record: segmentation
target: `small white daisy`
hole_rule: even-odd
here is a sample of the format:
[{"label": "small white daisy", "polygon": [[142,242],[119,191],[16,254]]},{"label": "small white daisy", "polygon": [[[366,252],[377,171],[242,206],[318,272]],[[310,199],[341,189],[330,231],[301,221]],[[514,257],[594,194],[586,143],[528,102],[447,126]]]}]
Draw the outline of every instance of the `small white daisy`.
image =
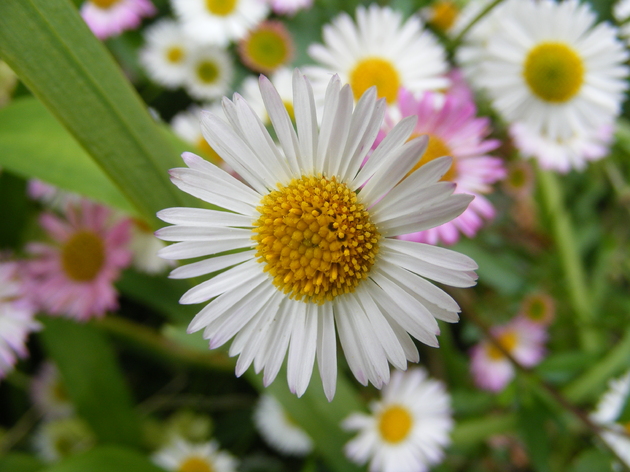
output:
[{"label": "small white daisy", "polygon": [[219,450],[217,441],[212,441],[204,443],[192,443],[182,439],[177,439],[168,446],[156,452],[153,456],[153,461],[158,465],[168,471],[181,472],[235,472],[237,468],[237,460],[227,452]]},{"label": "small white daisy", "polygon": [[532,130],[553,140],[566,139],[576,134],[583,134],[611,122],[620,111],[628,70],[624,63],[628,56],[622,44],[616,37],[617,30],[605,22],[595,25],[597,17],[587,4],[572,0],[557,3],[552,0],[525,2],[518,0],[509,0],[501,6],[500,15],[493,15],[496,28],[485,44],[483,64],[475,82],[488,93],[496,110],[509,122],[522,122]]},{"label": "small white daisy", "polygon": [[630,395],[630,370],[623,377],[609,381],[609,390],[602,397],[595,410],[591,415],[591,419],[602,427],[600,434],[601,438],[610,448],[614,450],[618,457],[624,462],[627,467],[630,467],[630,420],[624,423],[620,422],[620,416],[622,413]]},{"label": "small white daisy", "polygon": [[55,364],[48,361],[43,363],[36,375],[33,377],[30,388],[30,396],[36,409],[45,417],[49,419],[69,417],[74,414],[74,406],[71,401]]},{"label": "small white daisy", "polygon": [[[240,92],[245,101],[249,104],[256,114],[266,126],[271,124],[260,90],[258,79],[249,75],[243,82],[240,88]],[[287,68],[282,68],[269,77],[272,84],[278,92],[292,121],[295,120],[293,105],[292,72]]]},{"label": "small white daisy", "polygon": [[197,42],[225,46],[230,42],[240,39],[245,36],[248,30],[252,28],[265,18],[270,10],[267,2],[260,0],[170,0],[176,15],[181,19],[185,33]]},{"label": "small white daisy", "polygon": [[409,140],[417,118],[410,117],[399,122],[373,152],[365,165],[361,166],[376,137],[384,116],[385,100],[376,100],[376,88],[368,89],[353,110],[353,92],[335,76],[330,80],[320,128],[310,84],[297,69],[293,79],[296,132],[282,99],[266,77],[260,79],[261,93],[281,148],[276,146],[262,122],[240,95],[222,101],[229,124],[211,113],[204,113],[201,126],[206,140],[250,186],[245,185],[198,156],[186,152],[182,157],[189,168],[171,169],[171,180],[183,191],[230,211],[225,212],[188,208],[163,209],[157,216],[172,225],[155,233],[161,239],[178,242],[160,251],[163,258],[184,259],[217,255],[173,270],[172,278],[189,278],[228,269],[188,291],[179,302],[187,304],[209,302],[189,324],[189,333],[203,329],[212,349],[222,345],[234,337],[229,354],[240,355],[235,370],[240,377],[253,362],[256,373],[264,369],[263,384],[268,385],[276,376],[288,349],[288,380],[291,391],[301,396],[307,388],[316,356],[326,395],[333,398],[336,384],[336,331],[353,374],[363,385],[370,381],[379,388],[389,380],[389,362],[404,370],[408,360],[418,361],[418,352],[409,335],[437,347],[438,325],[435,318],[453,322],[458,320],[459,305],[447,294],[424,278],[464,288],[475,284],[477,266],[470,258],[442,248],[398,240],[396,236],[437,226],[461,214],[473,197],[453,192],[456,184],[438,181],[451,165],[450,158],[436,159],[403,178],[414,167],[426,146],[426,136]]},{"label": "small white daisy", "polygon": [[341,423],[345,429],[358,432],[358,436],[345,445],[345,453],[350,459],[359,464],[364,464],[369,461],[369,472],[422,472],[428,470],[429,466],[440,462],[444,455],[443,450],[450,442],[450,433],[454,424],[452,417],[450,396],[441,382],[429,378],[424,369],[418,368],[404,372],[396,371],[392,376],[390,384],[383,389],[381,400],[370,405],[370,414],[354,413]]},{"label": "small white daisy", "polygon": [[178,22],[168,19],[163,19],[148,27],[144,32],[145,44],[139,54],[140,60],[152,80],[166,87],[177,88],[183,84],[188,73],[186,63],[194,44],[185,36],[181,26]]},{"label": "small white daisy", "polygon": [[630,44],[630,0],[619,0],[614,6],[612,12],[615,19],[619,25],[620,31],[620,36],[626,40],[626,44]]},{"label": "small white daisy", "polygon": [[165,246],[164,242],[156,238],[153,232],[147,224],[142,220],[136,219],[132,219],[131,230],[131,238],[129,244],[129,248],[132,253],[132,265],[137,271],[151,275],[162,273],[168,268],[172,268],[174,263],[161,258],[157,255],[158,251]]},{"label": "small white daisy", "polygon": [[190,59],[187,62],[187,71],[184,86],[191,97],[201,100],[211,100],[219,97],[226,93],[229,88],[233,78],[234,72],[234,68],[231,57],[224,49],[213,46],[196,48],[190,55]]},{"label": "small white daisy", "polygon": [[425,29],[419,16],[413,16],[404,22],[401,14],[388,7],[371,6],[367,8],[360,6],[356,12],[356,25],[347,13],[342,13],[323,29],[324,44],[313,44],[308,48],[309,55],[320,65],[304,67],[305,73],[312,81],[316,97],[323,97],[328,83],[332,74],[339,74],[341,81],[351,85],[356,100],[371,86],[376,86],[379,98],[384,97],[390,104],[395,102],[399,88],[404,87],[413,93],[429,90],[445,89],[450,83],[446,77],[447,65],[444,49],[438,42],[434,35]]},{"label": "small white daisy", "polygon": [[96,442],[93,432],[84,420],[78,417],[69,417],[65,418],[54,419],[41,423],[33,435],[33,444],[37,455],[46,462],[52,463],[86,451],[92,448]]},{"label": "small white daisy", "polygon": [[313,449],[313,442],[309,435],[301,428],[297,424],[288,414],[277,400],[272,396],[267,394],[263,394],[256,405],[253,418],[256,426],[265,441],[272,447],[280,452],[288,455],[301,456],[308,455]]}]

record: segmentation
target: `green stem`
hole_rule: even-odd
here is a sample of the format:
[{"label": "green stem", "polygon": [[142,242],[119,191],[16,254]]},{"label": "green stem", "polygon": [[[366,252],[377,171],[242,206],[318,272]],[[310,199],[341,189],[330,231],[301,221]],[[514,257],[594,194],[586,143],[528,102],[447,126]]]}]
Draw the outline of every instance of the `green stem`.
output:
[{"label": "green stem", "polygon": [[484,8],[481,11],[478,15],[474,17],[472,21],[461,31],[451,44],[451,48],[454,50],[461,42],[465,36],[472,28],[475,24],[485,16],[494,8],[504,0],[494,0]]},{"label": "green stem", "polygon": [[486,440],[489,437],[495,435],[513,431],[516,425],[516,415],[513,413],[491,416],[460,422],[458,422],[451,435],[453,443],[458,446],[473,445]]},{"label": "green stem", "polygon": [[582,348],[589,352],[597,351],[599,347],[599,337],[593,323],[594,313],[584,269],[575,238],[569,214],[564,206],[560,183],[556,175],[550,171],[538,169],[537,174],[540,189],[544,203],[551,222],[551,228],[566,280],[570,304],[577,316],[579,337]]}]

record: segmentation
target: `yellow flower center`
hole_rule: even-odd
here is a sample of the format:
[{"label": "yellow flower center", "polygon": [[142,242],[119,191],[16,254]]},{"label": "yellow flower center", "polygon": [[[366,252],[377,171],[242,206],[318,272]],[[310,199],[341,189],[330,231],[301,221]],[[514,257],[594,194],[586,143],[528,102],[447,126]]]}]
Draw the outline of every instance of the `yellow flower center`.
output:
[{"label": "yellow flower center", "polygon": [[181,47],[177,46],[173,46],[167,50],[166,55],[167,61],[174,64],[179,63],[184,59],[184,55],[185,55],[184,51]]},{"label": "yellow flower center", "polygon": [[111,7],[120,1],[121,0],[91,0],[92,3],[98,7],[102,9],[107,9]]},{"label": "yellow flower center", "polygon": [[183,461],[177,470],[177,472],[214,472],[214,468],[206,459],[192,456]]},{"label": "yellow flower center", "polygon": [[288,101],[284,101],[283,103],[291,120],[291,121],[295,123],[295,117],[294,108],[292,103]]},{"label": "yellow flower center", "polygon": [[206,9],[211,13],[218,16],[227,16],[231,14],[235,10],[238,0],[205,0]]},{"label": "yellow flower center", "polygon": [[555,103],[563,103],[574,97],[579,91],[584,81],[584,65],[582,59],[573,48],[563,43],[555,42],[542,42],[530,50],[525,60],[523,74],[526,82],[533,93],[544,101]]},{"label": "yellow flower center", "polygon": [[437,29],[441,31],[448,31],[453,25],[459,14],[459,10],[453,1],[447,0],[442,0],[434,4],[431,8],[431,18],[429,22]]},{"label": "yellow flower center", "polygon": [[215,164],[219,164],[223,163],[223,160],[218,154],[207,142],[203,137],[200,137],[197,143],[197,147],[201,150],[203,154],[207,157]]},{"label": "yellow flower center", "polygon": [[376,85],[378,98],[386,98],[387,103],[395,103],[400,85],[400,79],[397,71],[390,61],[377,57],[369,57],[358,62],[355,68],[350,72],[350,84],[352,88],[355,99],[359,99],[368,88]]},{"label": "yellow flower center", "polygon": [[266,72],[273,71],[283,64],[286,63],[290,55],[290,47],[285,36],[278,31],[272,28],[261,28],[251,33],[245,45],[245,52],[252,68]]},{"label": "yellow flower center", "polygon": [[220,74],[219,68],[214,62],[205,60],[207,61],[201,61],[197,66],[197,75],[200,81],[206,84],[211,84],[215,82],[218,78]]},{"label": "yellow flower center", "polygon": [[545,316],[547,311],[545,302],[539,298],[533,298],[530,302],[527,308],[526,313],[528,317],[533,320],[542,320]]},{"label": "yellow flower center", "polygon": [[62,246],[61,257],[62,267],[66,275],[71,279],[78,282],[87,282],[93,280],[99,273],[105,261],[105,247],[102,238],[92,231],[85,230],[76,233]]},{"label": "yellow flower center", "polygon": [[630,421],[623,425],[624,431],[625,429],[625,434],[629,435],[630,437]]},{"label": "yellow flower center", "polygon": [[[509,353],[511,353],[518,343],[518,338],[517,334],[513,331],[506,331],[496,338],[496,341],[503,349]],[[502,351],[493,343],[488,343],[487,352],[490,358],[494,360],[499,360],[505,357]]]},{"label": "yellow flower center", "polygon": [[382,438],[387,442],[392,443],[398,443],[404,440],[408,435],[413,424],[413,420],[412,416],[406,408],[398,405],[394,405],[389,407],[380,414],[378,422],[378,428]]},{"label": "yellow flower center", "polygon": [[[407,175],[409,175],[421,166],[431,161],[440,157],[452,155],[451,150],[448,146],[442,139],[435,135],[429,134],[429,140],[425,151],[422,157]],[[453,181],[457,176],[453,159],[453,162],[450,167],[444,175],[441,180],[446,181]],[[413,134],[410,138],[410,140],[420,136],[419,134]]]},{"label": "yellow flower center", "polygon": [[278,189],[263,197],[257,210],[262,214],[253,225],[255,235],[251,238],[257,241],[257,260],[265,265],[264,270],[272,276],[274,285],[293,299],[320,304],[342,294],[353,292],[362,279],[366,278],[377,254],[380,236],[356,193],[344,183],[337,182],[335,177],[328,178],[320,176],[302,176],[286,186],[278,183]]}]

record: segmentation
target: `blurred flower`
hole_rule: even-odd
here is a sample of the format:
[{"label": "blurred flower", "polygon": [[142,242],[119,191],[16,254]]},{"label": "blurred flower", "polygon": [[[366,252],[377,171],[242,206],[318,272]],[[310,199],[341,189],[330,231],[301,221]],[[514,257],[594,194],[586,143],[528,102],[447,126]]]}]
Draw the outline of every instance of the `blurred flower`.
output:
[{"label": "blurred flower", "polygon": [[76,194],[62,190],[52,185],[37,179],[29,179],[27,186],[27,193],[29,197],[41,203],[51,209],[58,210],[62,210],[69,205],[78,204],[82,197]]},{"label": "blurred flower", "polygon": [[555,300],[549,295],[542,292],[535,292],[526,296],[521,303],[519,314],[531,322],[545,326],[549,325],[553,320],[555,316]]},{"label": "blurred flower", "polygon": [[46,419],[54,419],[68,417],[74,415],[74,406],[71,401],[55,364],[49,361],[45,361],[31,381],[30,392],[30,396],[34,406]]},{"label": "blurred flower", "polygon": [[361,6],[356,9],[356,25],[347,13],[342,13],[323,28],[324,44],[313,44],[308,48],[309,55],[320,65],[304,67],[305,73],[312,81],[316,97],[323,98],[326,87],[332,74],[339,74],[342,83],[350,83],[356,101],[369,88],[376,85],[378,98],[385,98],[390,105],[396,101],[399,88],[404,87],[413,93],[447,88],[450,83],[445,75],[447,71],[447,64],[444,49],[432,33],[424,29],[423,24],[419,17],[413,16],[403,23],[402,14],[387,7],[372,5],[367,8]]},{"label": "blurred flower", "polygon": [[457,2],[450,0],[436,0],[430,5],[424,8],[420,11],[424,20],[436,29],[442,32],[448,32],[455,24],[460,13],[460,8]]},{"label": "blurred flower", "polygon": [[132,264],[134,268],[140,272],[152,275],[161,273],[168,268],[173,267],[173,262],[165,260],[157,255],[158,251],[166,246],[163,242],[155,237],[154,233],[148,225],[142,220],[133,218],[131,226],[131,235],[129,247],[132,253]]},{"label": "blurred flower", "polygon": [[313,0],[270,0],[271,7],[274,13],[281,15],[293,15],[299,10],[303,10],[310,9],[313,4]]},{"label": "blurred flower", "polygon": [[163,430],[169,439],[168,444],[179,438],[194,443],[206,442],[212,433],[213,426],[211,418],[207,415],[198,413],[188,410],[179,410],[172,414],[168,419],[163,426]]},{"label": "blurred flower", "polygon": [[64,220],[51,213],[44,213],[40,218],[40,224],[53,240],[53,245],[35,242],[28,244],[27,250],[33,258],[27,262],[27,270],[32,297],[42,310],[54,315],[63,315],[80,320],[103,316],[107,310],[111,310],[117,308],[117,294],[112,283],[118,278],[121,270],[130,264],[132,255],[127,246],[129,239],[130,220],[124,219],[114,224],[107,221],[112,213],[104,206],[83,200],[80,206],[68,205]]},{"label": "blurred flower", "polygon": [[313,442],[309,435],[291,418],[278,401],[271,395],[267,394],[263,394],[256,405],[253,418],[257,428],[264,440],[272,447],[282,453],[289,455],[300,456],[304,456],[310,453],[313,449]]},{"label": "blurred flower", "polygon": [[601,426],[600,436],[605,443],[609,446],[624,463],[626,467],[630,467],[630,421],[622,422],[620,417],[627,405],[630,394],[630,370],[623,377],[609,381],[608,391],[603,395],[598,404],[595,411],[591,415],[591,419],[596,423]]},{"label": "blurred flower", "polygon": [[[495,340],[518,362],[526,367],[532,367],[541,361],[545,353],[544,344],[547,338],[547,333],[545,327],[531,322],[521,317],[517,317],[507,324],[491,328],[490,333]],[[475,383],[480,388],[496,392],[501,391],[515,375],[514,367],[511,362],[497,346],[488,339],[485,339],[471,349],[471,369]]]},{"label": "blurred flower", "polygon": [[184,33],[180,23],[169,19],[162,19],[144,30],[145,43],[139,53],[140,61],[152,80],[168,88],[176,88],[183,85],[189,72],[186,66],[191,50],[196,46]]},{"label": "blurred flower", "polygon": [[575,133],[565,138],[552,139],[543,134],[534,132],[522,123],[513,123],[509,130],[515,146],[518,148],[524,158],[535,158],[541,168],[566,173],[572,169],[583,170],[588,162],[600,159],[607,155],[613,137],[614,125],[611,123],[603,125],[596,129],[588,130],[581,133]]},{"label": "blurred flower", "polygon": [[181,439],[177,439],[168,446],[156,452],[153,456],[153,461],[158,465],[168,471],[185,472],[235,472],[237,468],[237,460],[228,453],[220,450],[217,442],[213,441],[202,443],[192,443]]},{"label": "blurred flower", "polygon": [[209,47],[197,48],[191,52],[189,60],[187,62],[187,72],[184,84],[186,90],[191,97],[202,100],[209,100],[217,98],[226,93],[230,86],[234,73],[234,69],[231,56],[223,49],[218,47],[210,46]]},{"label": "blurred flower", "polygon": [[620,32],[620,36],[626,40],[626,44],[630,44],[630,0],[618,0],[614,5],[612,12],[615,19],[617,23],[619,23]]},{"label": "blurred flower", "polygon": [[423,277],[459,287],[474,285],[476,264],[470,258],[445,249],[397,240],[398,235],[426,229],[457,217],[471,201],[470,195],[452,195],[454,184],[437,182],[450,166],[450,158],[439,159],[427,164],[399,183],[415,164],[426,145],[426,138],[409,139],[416,117],[401,121],[360,168],[381,124],[384,102],[376,100],[374,87],[363,96],[352,114],[353,92],[335,76],[330,81],[320,129],[309,82],[296,70],[294,74],[296,133],[280,96],[266,77],[260,76],[261,92],[282,148],[278,148],[254,112],[239,95],[222,101],[230,125],[211,113],[204,114],[201,127],[207,140],[250,186],[246,186],[215,166],[188,152],[182,156],[189,168],[171,169],[171,179],[180,189],[230,212],[188,208],[165,209],[157,214],[163,221],[174,224],[155,233],[166,241],[180,241],[160,251],[163,258],[186,259],[222,254],[174,269],[171,278],[189,278],[228,269],[188,291],[179,302],[186,304],[212,301],[190,322],[189,333],[203,329],[212,349],[235,337],[228,353],[239,356],[235,371],[240,377],[253,361],[256,373],[265,368],[263,383],[267,386],[277,375],[288,347],[287,375],[290,389],[300,397],[308,387],[316,354],[325,392],[331,400],[336,386],[336,347],[335,324],[351,370],[363,385],[370,381],[379,388],[390,379],[388,361],[404,370],[408,359],[416,362],[419,354],[408,333],[425,343],[437,347],[438,326],[435,317],[451,322],[458,321],[459,307],[453,299]]},{"label": "blurred flower", "polygon": [[250,31],[239,43],[238,48],[238,52],[242,62],[252,70],[268,74],[291,62],[294,54],[294,49],[292,37],[282,22],[270,20],[261,23],[255,28]]},{"label": "blurred flower", "polygon": [[4,62],[0,59],[0,107],[2,107],[8,103],[11,99],[14,90],[18,82],[17,76],[9,66]]},{"label": "blurred flower", "polygon": [[480,52],[483,62],[477,76],[473,77],[476,83],[488,93],[496,110],[508,121],[523,123],[530,130],[551,140],[566,140],[575,135],[582,135],[609,123],[619,113],[626,84],[628,69],[624,64],[628,54],[616,37],[617,30],[605,22],[595,25],[596,16],[588,4],[573,0],[557,3],[551,0],[528,2],[509,0],[500,7],[500,18],[491,14],[492,33]]},{"label": "blurred flower", "polygon": [[369,461],[369,472],[420,472],[427,471],[431,465],[439,463],[443,457],[443,449],[450,444],[450,433],[454,424],[452,417],[450,397],[442,383],[429,378],[424,369],[417,368],[404,372],[397,371],[393,373],[390,384],[383,389],[381,401],[370,403],[371,414],[354,413],[344,420],[342,425],[345,429],[359,432],[358,436],[345,445],[346,455],[357,464],[364,464]]},{"label": "blurred flower", "polygon": [[81,7],[81,14],[85,21],[96,36],[100,39],[104,39],[121,34],[123,31],[137,28],[140,24],[142,18],[154,15],[157,11],[150,0],[86,0]]},{"label": "blurred flower", "polygon": [[81,419],[77,417],[70,417],[68,418],[55,419],[41,423],[33,437],[34,444],[37,455],[47,462],[57,462],[61,460],[88,450],[92,448],[95,444],[96,440],[93,433],[87,424]]},{"label": "blurred flower", "polygon": [[[259,79],[249,76],[243,82],[241,86],[241,94],[243,98],[250,106],[263,123],[267,126],[271,124],[259,86]],[[280,68],[268,78],[279,94],[292,122],[295,122],[295,117],[293,105],[292,71],[287,68]]]},{"label": "blurred flower", "polygon": [[483,219],[491,219],[496,214],[492,205],[482,194],[492,192],[491,184],[504,177],[506,173],[501,159],[486,154],[498,147],[500,143],[496,140],[485,139],[489,133],[489,119],[476,117],[476,107],[473,101],[465,101],[449,95],[442,96],[433,92],[426,92],[417,99],[405,89],[400,89],[398,101],[398,109],[390,108],[383,127],[384,134],[388,133],[401,117],[417,115],[418,121],[411,136],[427,135],[429,139],[427,148],[415,167],[419,167],[441,156],[453,156],[452,165],[441,180],[457,183],[455,193],[475,194],[475,198],[462,214],[448,223],[420,232],[400,236],[401,239],[432,244],[438,243],[453,244],[458,241],[460,232],[472,238],[483,224]]},{"label": "blurred flower", "polygon": [[230,41],[238,40],[245,36],[248,30],[254,27],[268,15],[269,7],[266,1],[256,0],[171,0],[172,8],[180,19],[185,33],[198,43],[214,44],[220,46],[227,46]]},{"label": "blurred flower", "polygon": [[507,166],[507,174],[501,183],[503,191],[516,198],[523,199],[531,197],[534,186],[534,172],[530,163],[520,160],[510,162]]},{"label": "blurred flower", "polygon": [[41,329],[41,325],[34,319],[35,309],[27,298],[26,289],[22,280],[20,266],[16,261],[0,261],[0,380],[13,370],[18,358],[24,358],[28,356],[28,350],[26,344],[27,339],[30,333]]}]

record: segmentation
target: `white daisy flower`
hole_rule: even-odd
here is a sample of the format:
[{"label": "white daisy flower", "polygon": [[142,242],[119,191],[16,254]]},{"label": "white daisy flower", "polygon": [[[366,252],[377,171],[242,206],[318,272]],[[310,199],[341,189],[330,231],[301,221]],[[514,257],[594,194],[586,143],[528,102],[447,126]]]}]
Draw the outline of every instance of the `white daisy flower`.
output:
[{"label": "white daisy flower", "polygon": [[336,382],[336,330],[352,372],[364,386],[369,381],[379,388],[389,380],[389,362],[404,370],[407,360],[418,361],[418,352],[408,334],[432,346],[437,346],[437,318],[455,323],[459,309],[457,302],[423,277],[463,288],[474,284],[476,264],[469,258],[446,249],[398,240],[396,236],[442,224],[461,214],[473,197],[453,194],[455,183],[437,182],[451,164],[450,158],[436,159],[405,178],[426,148],[426,136],[408,140],[415,126],[415,116],[400,121],[374,151],[365,165],[361,166],[374,141],[383,118],[385,102],[376,100],[376,88],[368,89],[353,111],[353,92],[334,75],[327,90],[321,128],[318,124],[310,82],[296,69],[293,86],[297,134],[278,91],[261,75],[261,92],[281,148],[275,145],[263,124],[240,95],[222,101],[229,124],[211,113],[204,113],[201,126],[206,140],[251,187],[247,186],[198,156],[186,152],[183,157],[189,168],[171,169],[171,179],[179,188],[229,212],[187,208],[171,208],[157,213],[162,220],[174,224],[155,233],[166,241],[180,241],[160,251],[163,258],[176,259],[216,256],[175,269],[171,278],[187,278],[227,270],[189,290],[179,301],[185,304],[211,302],[190,322],[189,333],[201,330],[213,349],[235,337],[228,353],[239,356],[235,372],[241,376],[253,361],[256,372],[264,371],[263,381],[266,386],[276,377],[288,348],[288,381],[291,391],[301,396],[308,386],[316,355],[327,398],[333,398]]},{"label": "white daisy flower", "polygon": [[36,409],[44,416],[49,419],[69,417],[74,414],[74,406],[63,383],[56,365],[52,362],[46,361],[42,365],[37,374],[33,377],[30,388],[30,396]]},{"label": "white daisy flower", "polygon": [[[254,111],[256,114],[266,126],[271,124],[260,90],[258,79],[249,75],[243,82],[241,86],[241,95]],[[287,68],[282,68],[269,77],[272,84],[278,92],[292,121],[295,120],[293,105],[292,71]]]},{"label": "white daisy flower", "polygon": [[448,69],[444,50],[433,34],[425,29],[419,16],[413,16],[404,22],[401,14],[388,7],[371,6],[367,8],[360,6],[356,12],[356,25],[347,13],[342,13],[323,29],[324,44],[313,44],[308,48],[309,55],[320,65],[304,67],[306,75],[312,80],[315,96],[323,97],[331,75],[338,73],[342,82],[351,85],[356,100],[371,86],[376,86],[379,98],[384,97],[390,104],[395,102],[399,88],[404,87],[413,93],[447,88],[449,82],[445,75]]},{"label": "white daisy flower", "polygon": [[369,461],[369,472],[422,472],[428,470],[429,466],[440,462],[444,455],[443,450],[450,442],[449,434],[454,425],[450,404],[450,396],[441,382],[429,378],[425,370],[418,368],[403,372],[397,371],[393,373],[391,382],[383,391],[381,400],[370,405],[370,414],[356,413],[349,416],[342,424],[345,429],[358,432],[358,436],[345,445],[345,453],[350,459],[359,464],[364,464]]},{"label": "white daisy flower", "polygon": [[190,40],[185,35],[181,26],[178,22],[168,19],[163,19],[148,27],[144,32],[145,44],[139,54],[139,59],[152,80],[166,87],[177,88],[183,84],[189,72],[187,66],[187,60],[193,47]]},{"label": "white daisy flower", "polygon": [[619,0],[614,6],[612,12],[615,19],[619,24],[620,32],[620,36],[626,40],[626,44],[630,44],[630,0]]},{"label": "white daisy flower", "polygon": [[226,93],[230,86],[234,73],[234,67],[230,56],[227,51],[221,48],[213,46],[198,48],[191,52],[189,61],[187,61],[187,71],[184,86],[191,97],[201,100],[211,100],[219,97]]},{"label": "white daisy flower", "polygon": [[237,468],[237,460],[227,452],[219,450],[217,441],[212,441],[205,443],[191,443],[180,438],[175,440],[168,446],[156,452],[153,456],[153,461],[158,465],[168,471],[185,472],[235,472]]},{"label": "white daisy flower", "polygon": [[630,422],[622,424],[619,417],[622,413],[630,395],[630,370],[625,375],[620,378],[610,381],[608,390],[601,398],[594,413],[591,414],[591,419],[602,427],[600,434],[602,439],[629,468],[630,466]]},{"label": "white daisy flower", "polygon": [[304,456],[310,453],[313,449],[313,442],[309,435],[301,428],[297,424],[288,414],[277,400],[271,395],[263,394],[256,405],[253,418],[256,426],[265,441],[272,447],[282,453],[289,455],[300,456]]},{"label": "white daisy flower", "polygon": [[132,264],[134,268],[140,272],[152,275],[162,273],[168,268],[172,268],[174,265],[173,261],[168,261],[162,258],[158,257],[157,252],[165,246],[164,242],[156,238],[150,228],[143,220],[133,219],[131,227],[131,238],[129,244],[129,248],[133,254]]},{"label": "white daisy flower", "polygon": [[595,25],[596,15],[587,4],[572,0],[557,3],[551,0],[532,2],[510,0],[503,5],[496,30],[487,41],[484,61],[476,83],[488,93],[496,110],[509,122],[522,122],[535,132],[546,136],[550,139],[566,139],[575,134],[582,134],[611,122],[620,111],[628,68],[623,64],[628,56],[622,44],[616,37],[617,30],[605,22]]},{"label": "white daisy flower", "polygon": [[52,463],[60,461],[74,455],[82,453],[92,448],[96,442],[93,432],[85,421],[78,417],[61,418],[54,419],[41,423],[33,435],[33,443],[36,454],[46,462]]},{"label": "white daisy flower", "polygon": [[270,10],[267,1],[257,0],[171,0],[173,9],[182,22],[185,32],[197,42],[222,46],[227,46],[230,41],[238,40],[245,36],[247,32],[265,18]]}]

